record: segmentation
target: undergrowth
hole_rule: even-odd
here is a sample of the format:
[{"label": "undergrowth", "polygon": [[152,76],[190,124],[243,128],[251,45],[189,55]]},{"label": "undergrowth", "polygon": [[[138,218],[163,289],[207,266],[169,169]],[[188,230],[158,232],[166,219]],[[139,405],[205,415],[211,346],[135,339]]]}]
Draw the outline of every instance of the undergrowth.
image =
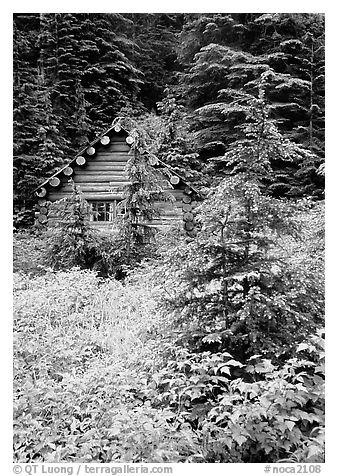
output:
[{"label": "undergrowth", "polygon": [[15,398],[14,448],[16,461],[47,461],[51,462],[70,461],[152,461],[183,460],[194,453],[194,439],[191,432],[177,432],[169,422],[174,418],[171,411],[154,409],[146,398],[146,390],[153,365],[153,346],[161,333],[154,309],[155,305],[149,289],[142,285],[126,287],[114,280],[101,280],[94,272],[74,270],[67,272],[49,272],[42,276],[31,278],[23,274],[15,274],[15,319],[14,326]]},{"label": "undergrowth", "polygon": [[[50,272],[34,278],[21,273],[15,274],[14,369],[15,374],[14,435],[14,460],[21,462],[64,462],[68,461],[99,462],[242,462],[251,458],[256,446],[260,457],[266,460],[278,458],[277,444],[284,440],[286,448],[300,451],[304,447],[303,455],[318,457],[322,450],[320,425],[322,413],[313,410],[313,401],[320,399],[322,379],[321,374],[317,378],[317,393],[304,399],[308,389],[299,387],[302,375],[295,379],[295,368],[303,362],[292,362],[280,369],[266,363],[256,370],[256,385],[239,378],[238,369],[243,366],[225,353],[192,355],[170,343],[168,324],[165,317],[159,318],[155,297],[159,291],[143,282],[123,284],[116,281],[99,279],[94,272],[74,269],[68,272]],[[266,413],[264,408],[272,404],[276,396],[276,384],[281,393],[280,407]],[[295,446],[290,443],[290,436],[295,435],[295,424],[305,426],[307,438],[299,428]],[[297,405],[298,413],[290,417],[297,387],[300,392]],[[232,427],[223,425],[226,418]],[[271,423],[270,436],[265,432]]]},{"label": "undergrowth", "polygon": [[[178,236],[164,237],[158,252],[161,259],[146,261],[123,282],[110,278],[103,278],[93,271],[76,268],[67,271],[53,270],[43,265],[43,240],[16,234],[14,289],[14,461],[19,462],[258,462],[324,462],[324,351],[323,331],[319,328],[310,335],[304,332],[297,342],[290,342],[288,355],[273,359],[260,351],[244,359],[232,354],[226,346],[227,338],[222,329],[222,315],[216,315],[205,328],[195,328],[193,318],[183,310],[192,303],[203,316],[218,309],[219,301],[214,299],[219,291],[211,274],[209,283],[196,291],[196,284],[182,280],[196,276],[190,273],[198,258],[198,248],[190,260],[187,250],[194,246]],[[318,293],[322,279],[322,260],[309,225],[303,232],[303,244],[284,237],[271,253],[287,262],[293,288],[301,312],[307,312],[304,276],[310,276]],[[31,258],[21,250],[24,242],[30,243]],[[235,306],[240,306],[241,287],[237,285]],[[168,258],[175,259],[177,266],[167,266]],[[284,308],[277,301],[276,316]],[[273,276],[287,271],[275,268]],[[192,336],[194,345],[187,341],[186,336]]]}]

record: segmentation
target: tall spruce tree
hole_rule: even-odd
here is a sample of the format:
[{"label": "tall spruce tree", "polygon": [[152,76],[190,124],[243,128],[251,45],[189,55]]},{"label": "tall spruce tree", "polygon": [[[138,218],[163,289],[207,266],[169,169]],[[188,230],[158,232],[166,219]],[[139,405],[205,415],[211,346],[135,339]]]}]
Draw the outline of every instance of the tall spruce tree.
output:
[{"label": "tall spruce tree", "polygon": [[251,178],[255,179],[266,192],[275,196],[289,196],[298,197],[304,195],[317,195],[316,185],[308,181],[308,177],[300,176],[303,169],[311,164],[315,166],[318,161],[318,157],[307,149],[285,137],[279,132],[275,121],[271,116],[273,110],[266,97],[266,90],[270,85],[270,76],[275,77],[274,71],[268,70],[260,75],[259,79],[255,82],[258,92],[257,96],[242,93],[237,95],[231,103],[221,103],[205,106],[199,111],[203,114],[212,112],[214,108],[225,117],[239,110],[246,118],[237,128],[238,137],[228,147],[225,154],[209,160],[209,166],[213,172],[228,174],[249,173]]},{"label": "tall spruce tree", "polygon": [[194,353],[208,351],[212,353],[227,352],[242,362],[255,354],[263,354],[265,358],[289,357],[295,352],[296,344],[323,322],[323,291],[312,275],[312,271],[301,263],[295,267],[282,257],[277,237],[291,235],[298,230],[300,224],[297,220],[297,208],[287,201],[269,197],[262,193],[260,185],[256,180],[257,172],[255,164],[253,170],[248,169],[231,177],[227,177],[209,191],[207,198],[198,209],[197,217],[199,229],[196,239],[186,242],[179,242],[173,250],[163,250],[162,261],[167,271],[166,278],[175,290],[174,297],[166,298],[166,311],[172,312],[170,317],[177,327],[178,343]]},{"label": "tall spruce tree", "polygon": [[248,50],[254,54],[262,54],[267,55],[269,64],[276,72],[284,74],[288,79],[274,91],[272,99],[280,106],[276,108],[276,114],[279,118],[281,126],[292,140],[299,142],[308,147],[322,157],[324,153],[324,50],[324,16],[320,14],[297,14],[274,13],[261,15],[248,22],[247,27],[250,32],[251,44],[247,44]]},{"label": "tall spruce tree", "polygon": [[186,110],[182,104],[177,101],[175,96],[168,87],[165,91],[166,95],[163,100],[157,103],[157,107],[159,111],[163,126],[161,140],[157,152],[160,158],[170,165],[182,176],[190,181],[197,182],[201,182],[200,163],[198,154],[194,150],[194,142],[190,133],[188,119]]},{"label": "tall spruce tree", "polygon": [[[193,65],[185,76],[184,80],[186,85],[188,101],[188,106],[196,108],[192,116],[192,128],[196,133],[197,145],[201,152],[202,157],[207,157],[214,153],[223,149],[238,137],[236,127],[243,119],[240,106],[236,111],[234,107],[231,115],[229,114],[225,120],[217,105],[219,101],[221,92],[223,101],[227,101],[223,94],[232,91],[236,95],[243,91],[246,84],[255,79],[264,71],[269,68],[262,57],[255,57],[248,53],[217,44],[211,44],[204,47],[195,56]],[[207,104],[215,104],[213,108],[202,109]]]},{"label": "tall spruce tree", "polygon": [[141,81],[141,73],[134,65],[131,58],[133,43],[125,36],[124,29],[128,27],[127,21],[121,14],[85,14],[77,17],[82,23],[82,37],[85,41],[81,46],[80,55],[87,58],[88,64],[83,72],[82,83],[85,99],[88,104],[88,114],[92,124],[92,130],[98,132],[108,125],[123,107],[137,103],[137,95]]}]

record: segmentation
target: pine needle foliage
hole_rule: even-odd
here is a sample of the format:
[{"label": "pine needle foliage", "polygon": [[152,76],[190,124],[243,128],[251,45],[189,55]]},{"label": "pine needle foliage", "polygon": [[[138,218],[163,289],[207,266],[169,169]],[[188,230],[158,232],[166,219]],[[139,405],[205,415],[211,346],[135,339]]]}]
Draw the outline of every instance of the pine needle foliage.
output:
[{"label": "pine needle foliage", "polygon": [[46,237],[46,264],[56,269],[68,269],[77,266],[83,269],[90,269],[98,259],[98,239],[96,231],[90,226],[89,217],[89,204],[83,197],[81,192],[73,183],[73,191],[71,197],[62,199],[54,204],[52,204],[52,210],[55,214],[56,221],[54,228],[50,222],[50,228],[47,232]]},{"label": "pine needle foliage", "polygon": [[205,351],[227,351],[241,361],[257,353],[273,358],[292,353],[293,345],[300,341],[304,335],[315,330],[323,321],[323,294],[319,283],[321,276],[315,277],[307,267],[293,267],[278,251],[279,236],[297,235],[301,226],[297,219],[297,207],[303,206],[268,197],[261,192],[259,184],[242,172],[233,177],[224,179],[209,195],[200,207],[197,219],[200,229],[195,240],[181,243],[176,248],[164,253],[163,264],[165,271],[160,267],[160,274],[165,273],[166,282],[176,282],[176,290],[171,297],[164,296],[176,324],[179,328],[180,342],[196,352]]},{"label": "pine needle foliage", "polygon": [[211,158],[208,167],[217,173],[230,174],[234,175],[241,172],[247,173],[251,178],[259,182],[266,192],[274,196],[288,196],[299,197],[305,194],[309,195],[317,193],[316,185],[311,182],[311,177],[303,171],[311,165],[315,167],[319,165],[320,160],[314,153],[289,139],[280,133],[276,121],[272,117],[273,106],[268,101],[266,91],[269,87],[270,78],[275,76],[274,71],[268,70],[259,76],[257,80],[250,82],[257,90],[257,96],[244,93],[237,93],[230,90],[224,90],[222,94],[232,97],[232,101],[228,103],[221,103],[205,106],[198,111],[202,117],[214,114],[215,110],[226,119],[233,114],[240,112],[244,117],[243,123],[236,127],[238,138],[229,145],[223,156]]}]

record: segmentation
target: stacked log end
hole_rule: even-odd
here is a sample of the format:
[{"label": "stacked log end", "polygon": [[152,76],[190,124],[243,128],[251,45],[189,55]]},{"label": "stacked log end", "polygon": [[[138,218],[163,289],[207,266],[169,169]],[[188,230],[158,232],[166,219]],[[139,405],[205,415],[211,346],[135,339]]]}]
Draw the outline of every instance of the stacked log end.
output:
[{"label": "stacked log end", "polygon": [[100,141],[102,145],[108,145],[110,142],[110,137],[108,136],[105,136],[101,137]]},{"label": "stacked log end", "polygon": [[76,164],[82,166],[86,164],[86,160],[85,157],[81,156],[78,156],[76,159]]},{"label": "stacked log end", "polygon": [[97,150],[93,147],[91,146],[87,148],[86,153],[90,156],[91,156],[95,155],[96,151]]},{"label": "stacked log end", "polygon": [[35,216],[36,220],[35,223],[38,228],[40,228],[47,225],[48,219],[48,213],[49,203],[46,199],[40,198],[37,203],[36,208]]},{"label": "stacked log end", "polygon": [[194,193],[189,187],[185,187],[182,202],[182,210],[183,214],[184,228],[186,232],[189,237],[195,237],[197,234],[195,214],[195,208],[197,204],[196,200],[194,200]]},{"label": "stacked log end", "polygon": [[64,175],[68,177],[73,176],[71,175],[75,172],[74,171],[73,167],[69,166],[67,167],[63,170]]},{"label": "stacked log end", "polygon": [[50,178],[48,182],[49,182],[49,183],[52,187],[56,187],[60,185],[61,182],[59,178],[60,177],[54,176]]}]

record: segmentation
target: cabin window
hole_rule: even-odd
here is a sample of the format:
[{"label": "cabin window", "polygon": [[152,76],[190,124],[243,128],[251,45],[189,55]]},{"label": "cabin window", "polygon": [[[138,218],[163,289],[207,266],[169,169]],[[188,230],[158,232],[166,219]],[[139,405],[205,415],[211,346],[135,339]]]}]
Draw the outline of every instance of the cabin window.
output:
[{"label": "cabin window", "polygon": [[103,202],[95,201],[90,204],[90,221],[99,222],[112,222],[116,220],[120,216],[125,215],[125,208],[122,206],[121,201],[117,200],[107,202]]}]

